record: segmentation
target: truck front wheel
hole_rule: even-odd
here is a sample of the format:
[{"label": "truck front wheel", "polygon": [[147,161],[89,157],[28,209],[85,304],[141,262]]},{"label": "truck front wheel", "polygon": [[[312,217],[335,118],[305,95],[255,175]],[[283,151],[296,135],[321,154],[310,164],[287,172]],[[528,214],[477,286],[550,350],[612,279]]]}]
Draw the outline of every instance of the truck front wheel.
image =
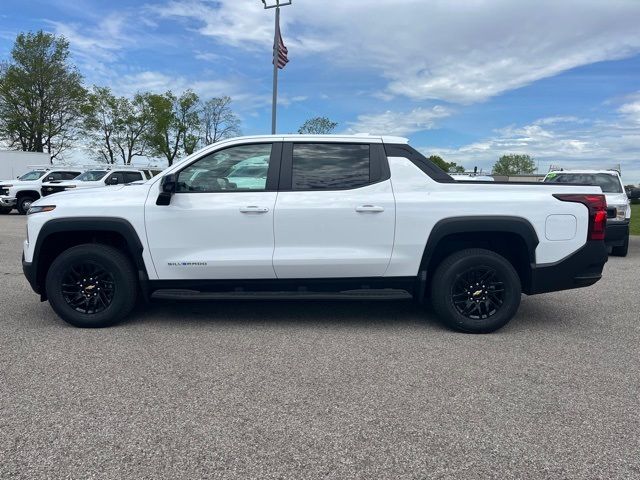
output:
[{"label": "truck front wheel", "polygon": [[31,196],[25,195],[18,198],[16,207],[18,211],[21,215],[25,215],[28,211],[31,205],[36,199],[32,198]]},{"label": "truck front wheel", "polygon": [[99,244],[85,244],[70,248],[59,255],[52,263],[47,273],[45,286],[48,299],[53,309],[63,320],[77,327],[94,328],[110,326],[122,320],[135,306],[137,290],[136,273],[129,259],[120,251],[112,247]]},{"label": "truck front wheel", "polygon": [[509,261],[495,252],[483,249],[466,249],[455,253],[445,259],[437,268],[431,282],[431,300],[436,314],[447,326],[460,331],[471,333],[489,333],[501,328],[513,318],[519,307],[521,296],[521,283],[517,273]]}]

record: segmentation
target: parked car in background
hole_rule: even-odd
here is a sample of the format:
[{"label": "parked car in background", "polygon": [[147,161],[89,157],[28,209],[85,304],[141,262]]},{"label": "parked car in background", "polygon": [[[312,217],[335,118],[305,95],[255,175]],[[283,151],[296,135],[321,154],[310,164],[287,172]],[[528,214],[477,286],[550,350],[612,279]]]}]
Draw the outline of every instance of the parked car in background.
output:
[{"label": "parked car in background", "polygon": [[430,299],[439,318],[454,329],[482,334],[502,327],[516,314],[522,296],[588,286],[598,282],[608,257],[604,241],[607,203],[599,187],[552,184],[513,184],[457,182],[404,140],[398,137],[285,135],[235,138],[208,146],[162,172],[157,178],[124,188],[76,189],[39,200],[31,207],[23,253],[23,270],[33,289],[66,321],[79,327],[102,327],[114,324],[130,313],[138,297],[182,299],[261,299],[289,297],[299,299],[394,299],[414,297],[419,303]]},{"label": "parked car in background", "polygon": [[44,182],[61,181],[74,179],[81,173],[81,169],[67,168],[39,168],[30,171],[14,180],[0,184],[0,213],[6,214],[15,208],[21,214],[26,214],[32,203],[41,197],[41,189]]},{"label": "parked car in background", "polygon": [[42,184],[41,192],[42,196],[46,196],[68,190],[80,188],[102,187],[110,185],[121,185],[139,181],[147,180],[153,177],[155,170],[149,169],[123,168],[115,168],[111,169],[105,168],[96,168],[84,172],[71,181],[61,181],[59,180],[46,182]]},{"label": "parked car in background", "polygon": [[607,222],[605,242],[611,250],[612,255],[625,257],[628,253],[629,237],[629,228],[631,213],[630,201],[619,173],[614,170],[563,170],[548,173],[544,179],[545,183],[598,185],[607,199]]}]

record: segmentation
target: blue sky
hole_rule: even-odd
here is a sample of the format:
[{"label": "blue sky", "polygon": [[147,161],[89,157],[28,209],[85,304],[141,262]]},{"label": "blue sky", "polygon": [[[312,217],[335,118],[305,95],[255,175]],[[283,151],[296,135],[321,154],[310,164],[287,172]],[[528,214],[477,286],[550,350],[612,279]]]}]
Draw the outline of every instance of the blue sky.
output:
[{"label": "blue sky", "polygon": [[[295,132],[308,116],[326,115],[338,122],[340,132],[366,132],[408,136],[415,147],[467,166],[488,169],[502,153],[530,153],[544,172],[552,164],[568,167],[610,167],[621,163],[625,181],[640,183],[640,0],[518,0],[473,0],[462,2],[439,0],[296,0],[282,11],[282,32],[290,53],[290,62],[280,75],[279,133]],[[147,2],[82,0],[4,0],[0,16],[0,58],[6,58],[17,32],[42,29],[67,36],[75,61],[89,84],[107,85],[119,94],[132,95],[136,90],[181,91],[190,87],[203,97],[231,95],[245,134],[268,133],[270,127],[272,12],[263,10],[260,0],[164,0]]]}]

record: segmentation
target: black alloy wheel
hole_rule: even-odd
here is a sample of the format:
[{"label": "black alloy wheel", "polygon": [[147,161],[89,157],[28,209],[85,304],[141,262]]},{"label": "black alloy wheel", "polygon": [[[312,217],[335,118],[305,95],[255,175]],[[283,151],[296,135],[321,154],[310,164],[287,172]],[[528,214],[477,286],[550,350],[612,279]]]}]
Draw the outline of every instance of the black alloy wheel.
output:
[{"label": "black alloy wheel", "polygon": [[85,261],[81,261],[69,265],[62,277],[62,295],[67,304],[76,311],[85,314],[93,314],[101,312],[108,308],[114,298],[115,288],[115,283],[113,275],[105,269],[105,267],[94,261],[89,260]]},{"label": "black alloy wheel", "polygon": [[459,313],[464,316],[471,319],[486,319],[497,313],[504,303],[504,284],[499,277],[497,271],[489,266],[480,265],[472,267],[458,275],[451,289],[451,298],[454,305]]},{"label": "black alloy wheel", "polygon": [[84,244],[69,248],[56,257],[47,271],[45,283],[46,296],[52,308],[63,320],[77,327],[90,328],[99,328],[113,325],[127,316],[135,305],[138,290],[137,273],[129,257],[123,252],[113,247],[101,244]]},{"label": "black alloy wheel", "polygon": [[443,260],[436,269],[431,280],[430,298],[435,312],[440,320],[453,329],[470,333],[487,333],[492,332],[506,325],[516,314],[521,300],[521,284],[519,276],[514,267],[507,259],[493,251],[477,248],[458,251]]}]

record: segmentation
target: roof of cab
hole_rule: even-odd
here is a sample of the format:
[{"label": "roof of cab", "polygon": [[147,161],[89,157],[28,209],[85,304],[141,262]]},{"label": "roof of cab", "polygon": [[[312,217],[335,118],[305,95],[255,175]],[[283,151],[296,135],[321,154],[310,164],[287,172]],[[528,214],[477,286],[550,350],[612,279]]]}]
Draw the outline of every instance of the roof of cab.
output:
[{"label": "roof of cab", "polygon": [[393,136],[373,135],[360,133],[351,135],[345,134],[319,135],[295,134],[246,136],[229,139],[227,141],[238,140],[270,140],[293,141],[338,142],[380,142],[390,144],[405,144],[409,142],[408,138]]},{"label": "roof of cab", "polygon": [[597,174],[602,173],[620,176],[619,172],[617,170],[609,169],[599,169],[601,170],[593,169],[565,169],[561,170],[553,170],[547,173],[546,176],[550,174]]}]

